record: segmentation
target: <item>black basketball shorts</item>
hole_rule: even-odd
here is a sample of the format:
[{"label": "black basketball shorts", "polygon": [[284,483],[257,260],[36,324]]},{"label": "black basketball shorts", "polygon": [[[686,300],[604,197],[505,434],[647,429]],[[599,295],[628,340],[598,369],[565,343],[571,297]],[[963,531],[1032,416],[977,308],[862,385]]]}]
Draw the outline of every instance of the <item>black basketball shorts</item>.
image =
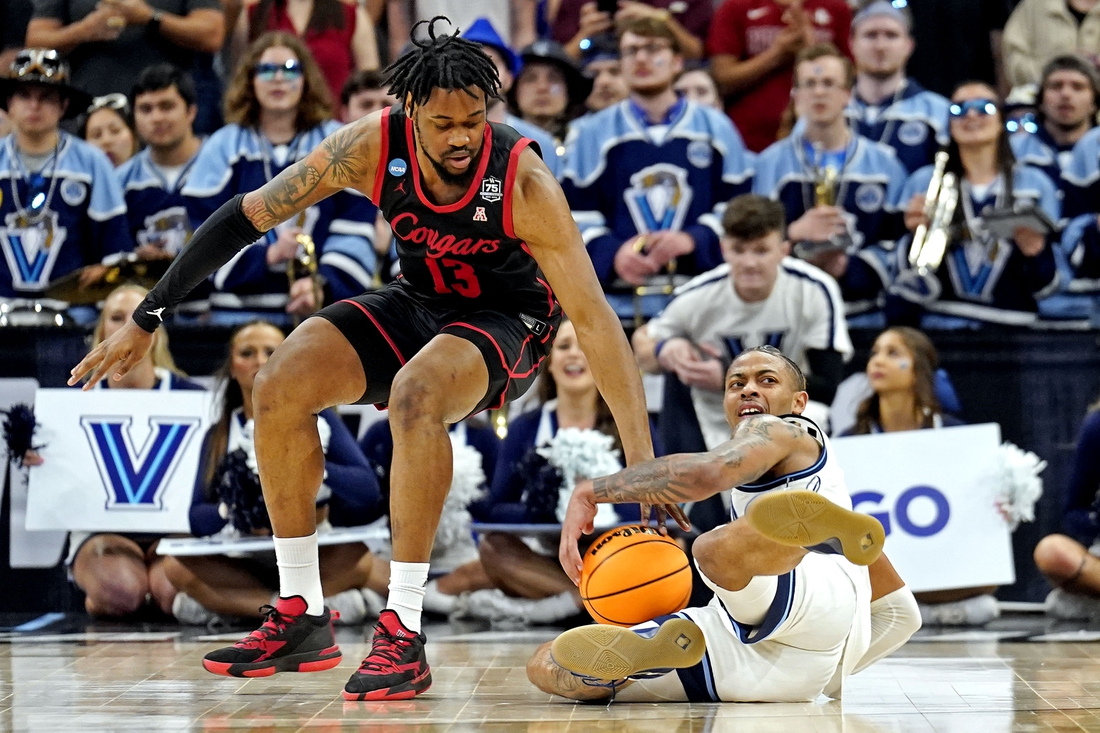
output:
[{"label": "black basketball shorts", "polygon": [[357,403],[387,404],[393,379],[402,366],[439,334],[447,334],[467,340],[481,352],[489,374],[489,385],[485,395],[472,414],[488,409],[497,409],[525,393],[537,377],[540,366],[548,354],[560,322],[560,316],[551,321],[490,310],[461,311],[442,307],[398,282],[329,306],[315,314],[335,325],[358,353],[367,380],[367,390]]}]

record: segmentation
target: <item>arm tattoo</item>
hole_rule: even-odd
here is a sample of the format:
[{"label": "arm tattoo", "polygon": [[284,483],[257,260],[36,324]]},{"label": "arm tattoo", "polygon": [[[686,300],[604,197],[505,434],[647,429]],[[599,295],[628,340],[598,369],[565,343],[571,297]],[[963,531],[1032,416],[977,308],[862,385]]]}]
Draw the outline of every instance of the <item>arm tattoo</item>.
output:
[{"label": "arm tattoo", "polygon": [[365,178],[365,158],[360,145],[366,134],[361,125],[348,125],[324,140],[317,151],[282,172],[260,190],[258,198],[244,206],[244,213],[258,229],[267,230],[304,209],[311,201],[319,187],[331,188],[352,187]]},{"label": "arm tattoo", "polygon": [[742,420],[735,429],[733,439],[707,453],[671,455],[633,466],[611,476],[593,480],[593,491],[597,502],[658,504],[667,503],[680,503],[702,499],[726,489],[756,480],[773,468],[778,461],[759,456],[762,450],[771,447],[780,439],[796,439],[806,434],[802,429],[771,416]]}]

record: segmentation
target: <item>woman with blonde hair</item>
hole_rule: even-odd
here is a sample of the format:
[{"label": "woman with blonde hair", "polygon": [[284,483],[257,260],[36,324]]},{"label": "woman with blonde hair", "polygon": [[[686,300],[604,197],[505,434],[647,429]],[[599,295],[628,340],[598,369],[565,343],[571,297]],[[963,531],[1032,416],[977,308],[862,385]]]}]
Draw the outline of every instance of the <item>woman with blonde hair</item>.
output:
[{"label": "woman with blonde hair", "polygon": [[[70,549],[67,561],[73,582],[86,594],[85,607],[90,615],[104,617],[125,617],[133,614],[149,604],[170,615],[176,591],[164,574],[163,557],[156,555],[156,545],[162,535],[72,532],[69,539]],[[104,379],[92,389],[178,390],[203,390],[202,386],[190,381],[176,365],[169,350],[167,333],[162,325],[155,333],[153,346],[149,353],[119,380]],[[93,348],[128,321],[148,291],[139,285],[125,284],[113,291],[107,298],[93,333],[92,344]]]},{"label": "woman with blonde hair", "polygon": [[[300,161],[340,126],[335,120],[324,76],[305,44],[293,33],[265,33],[250,45],[226,92],[224,115],[228,124],[210,137],[198,155],[182,192],[195,229],[223,204],[236,195],[258,189],[282,171]],[[352,297],[375,287],[376,254],[373,247],[376,208],[366,197],[342,190],[268,232],[215,273],[211,298],[211,322],[235,326],[261,317],[283,327],[292,324],[330,302]],[[314,273],[295,265],[308,253],[307,244],[312,241]]]}]

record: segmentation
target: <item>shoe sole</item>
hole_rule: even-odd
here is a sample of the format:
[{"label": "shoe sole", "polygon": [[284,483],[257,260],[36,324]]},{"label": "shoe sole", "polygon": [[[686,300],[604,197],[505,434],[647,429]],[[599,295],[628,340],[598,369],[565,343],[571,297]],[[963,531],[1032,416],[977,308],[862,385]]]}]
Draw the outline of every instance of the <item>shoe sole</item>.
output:
[{"label": "shoe sole", "polygon": [[556,637],[551,646],[551,656],[555,663],[577,675],[604,680],[617,680],[646,671],[692,667],[701,661],[706,650],[703,632],[693,621],[677,618],[665,622],[651,638],[641,636],[629,629],[606,625],[590,625],[569,630]]},{"label": "shoe sole", "polygon": [[750,525],[760,534],[780,544],[801,547],[813,547],[835,538],[839,541],[844,555],[852,563],[865,566],[873,563],[883,551],[885,535],[882,525],[873,517],[843,508],[817,493],[806,490],[777,490],[754,499],[749,505],[745,516]]},{"label": "shoe sole", "polygon": [[426,670],[424,674],[407,682],[386,688],[364,692],[351,692],[345,688],[342,692],[343,699],[350,701],[393,701],[410,699],[424,692],[430,688],[432,681],[430,670]]},{"label": "shoe sole", "polygon": [[281,672],[315,672],[331,669],[339,665],[343,654],[334,646],[319,652],[311,652],[289,655],[277,659],[251,663],[229,663],[203,659],[203,668],[216,675],[244,678],[266,677]]}]

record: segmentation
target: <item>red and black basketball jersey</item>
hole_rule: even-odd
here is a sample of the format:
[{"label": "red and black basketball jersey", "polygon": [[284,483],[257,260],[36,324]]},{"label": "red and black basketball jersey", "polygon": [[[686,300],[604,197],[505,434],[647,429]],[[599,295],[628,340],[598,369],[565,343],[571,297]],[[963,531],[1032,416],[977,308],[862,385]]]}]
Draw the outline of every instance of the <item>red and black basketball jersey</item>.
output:
[{"label": "red and black basketball jersey", "polygon": [[506,313],[521,313],[545,320],[561,311],[550,287],[524,242],[515,236],[512,224],[511,195],[522,150],[535,143],[507,126],[490,123],[485,127],[483,148],[469,190],[459,201],[445,207],[431,202],[422,187],[416,154],[412,121],[396,106],[383,112],[381,151],[372,197],[392,227],[405,285],[443,307],[461,310],[494,310]]}]

